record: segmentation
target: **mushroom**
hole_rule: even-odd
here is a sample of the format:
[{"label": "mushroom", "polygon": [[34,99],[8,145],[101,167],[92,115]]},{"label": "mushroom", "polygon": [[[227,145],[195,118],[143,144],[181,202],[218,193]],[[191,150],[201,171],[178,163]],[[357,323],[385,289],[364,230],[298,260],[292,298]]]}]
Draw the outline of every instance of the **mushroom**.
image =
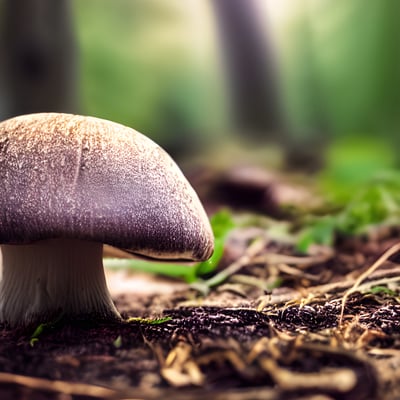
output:
[{"label": "mushroom", "polygon": [[71,317],[111,320],[121,318],[112,301],[107,288],[102,261],[102,244],[107,244],[144,257],[171,260],[207,260],[213,252],[213,236],[207,216],[197,195],[175,163],[165,151],[147,137],[132,129],[113,122],[92,117],[54,113],[40,113],[16,117],[0,123],[0,239],[2,255],[2,280],[0,286],[0,321],[12,327],[29,325],[51,319],[60,314]]}]

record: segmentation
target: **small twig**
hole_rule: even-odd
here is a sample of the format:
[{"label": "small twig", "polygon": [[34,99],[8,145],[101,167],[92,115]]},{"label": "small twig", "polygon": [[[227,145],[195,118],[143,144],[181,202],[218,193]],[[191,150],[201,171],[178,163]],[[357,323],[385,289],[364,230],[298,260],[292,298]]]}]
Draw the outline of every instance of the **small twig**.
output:
[{"label": "small twig", "polygon": [[296,267],[305,269],[310,266],[316,264],[325,262],[332,258],[333,254],[332,252],[326,252],[326,254],[322,254],[310,256],[294,256],[276,253],[269,253],[263,254],[254,258],[254,263],[265,263],[270,265],[283,264],[295,265]]},{"label": "small twig", "polygon": [[108,398],[117,398],[118,393],[114,390],[98,386],[87,384],[54,380],[54,381],[41,378],[32,377],[1,372],[0,375],[0,383],[13,384],[20,385],[27,388],[35,390],[40,390],[50,392],[55,392],[62,393],[74,396],[82,396]]},{"label": "small twig", "polygon": [[298,277],[303,279],[307,279],[312,282],[316,282],[320,281],[321,277],[321,275],[313,275],[303,271],[303,270],[297,268],[297,266],[295,267],[285,264],[278,264],[277,267],[280,271],[290,276],[293,276]]},{"label": "small twig", "polygon": [[400,243],[397,243],[384,252],[372,266],[367,269],[364,273],[360,275],[354,283],[345,293],[342,299],[341,311],[339,321],[339,325],[341,325],[343,320],[345,306],[348,299],[350,295],[356,291],[364,280],[374,272],[386,261],[393,255],[400,251]]},{"label": "small twig", "polygon": [[355,372],[349,368],[337,369],[321,370],[315,373],[309,372],[305,373],[295,372],[279,367],[277,362],[270,358],[264,357],[259,359],[259,363],[264,370],[269,373],[280,389],[291,391],[298,390],[322,389],[327,390],[333,390],[342,393],[348,392],[356,386],[357,382],[357,376]]},{"label": "small twig", "polygon": [[[353,285],[354,285],[355,280],[348,280],[325,284],[317,286],[312,286],[305,291],[304,289],[301,293],[293,289],[285,293],[275,294],[274,293],[259,297],[260,302],[257,308],[260,312],[267,306],[282,304],[292,301],[296,301],[300,302],[305,296],[305,294],[310,292],[323,295],[328,294],[336,294],[347,289]],[[400,282],[399,268],[398,267],[380,272],[379,271],[371,274],[369,281],[357,287],[359,291],[364,291],[368,290],[372,287],[396,282]],[[322,299],[325,303],[326,298]]]},{"label": "small twig", "polygon": [[206,295],[210,288],[219,285],[243,267],[249,264],[253,261],[254,256],[256,255],[264,249],[267,242],[267,238],[259,238],[254,241],[247,249],[244,255],[237,260],[231,264],[226,268],[207,280],[196,282],[190,285],[192,288],[197,290]]},{"label": "small twig", "polygon": [[171,385],[175,387],[181,387],[191,385],[201,386],[204,383],[205,377],[192,357],[192,351],[193,349],[191,345],[185,342],[179,342],[169,353],[166,358],[164,364],[161,369],[160,372],[163,378]]}]

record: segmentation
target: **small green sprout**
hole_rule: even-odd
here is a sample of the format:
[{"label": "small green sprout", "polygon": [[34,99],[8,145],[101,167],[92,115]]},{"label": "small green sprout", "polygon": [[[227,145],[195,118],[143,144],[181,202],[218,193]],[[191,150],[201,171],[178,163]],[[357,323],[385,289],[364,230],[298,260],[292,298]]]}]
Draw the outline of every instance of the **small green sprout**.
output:
[{"label": "small green sprout", "polygon": [[397,293],[394,291],[390,289],[385,286],[373,286],[369,291],[370,293],[375,294],[385,294],[391,296],[397,296]]},{"label": "small green sprout", "polygon": [[166,317],[156,318],[149,318],[135,317],[131,317],[126,320],[126,322],[130,323],[137,322],[141,324],[152,325],[157,325],[165,323],[173,319],[171,318],[173,317],[167,316]]},{"label": "small green sprout", "polygon": [[113,346],[116,348],[120,348],[122,345],[122,338],[120,334],[113,342]]},{"label": "small green sprout", "polygon": [[35,329],[30,338],[30,346],[33,347],[39,341],[39,337],[47,330],[53,329],[62,319],[64,315],[62,312],[57,318],[52,321],[51,321],[44,323],[39,324]]}]

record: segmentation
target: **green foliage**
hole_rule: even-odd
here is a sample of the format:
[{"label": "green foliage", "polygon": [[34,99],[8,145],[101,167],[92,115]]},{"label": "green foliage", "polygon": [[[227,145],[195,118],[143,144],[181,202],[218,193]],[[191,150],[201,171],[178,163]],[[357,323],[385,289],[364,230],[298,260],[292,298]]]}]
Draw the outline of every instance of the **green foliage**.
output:
[{"label": "green foliage", "polygon": [[299,236],[297,243],[297,250],[302,253],[306,253],[310,245],[314,244],[318,244],[330,246],[333,244],[334,236],[336,228],[335,218],[330,216],[326,216],[315,219],[307,225],[307,227],[302,230]]},{"label": "green foliage", "polygon": [[358,234],[366,231],[369,227],[381,224],[396,224],[400,223],[400,177],[399,173],[393,173],[380,176],[374,179],[368,184],[357,192],[354,197],[339,215],[338,222],[338,228],[341,232],[349,234]]},{"label": "green foliage", "polygon": [[387,171],[394,168],[395,160],[392,147],[380,137],[372,138],[360,134],[358,135],[350,135],[346,138],[338,139],[330,145],[325,154],[325,167],[318,177],[318,184],[323,195],[336,204],[345,205],[354,195],[355,189],[371,184],[371,178],[377,175],[377,171]]},{"label": "green foliage", "polygon": [[104,267],[112,269],[127,269],[140,270],[144,271],[182,279],[189,283],[194,282],[200,276],[211,273],[218,265],[223,255],[225,241],[228,233],[233,229],[235,225],[231,215],[227,210],[221,210],[213,216],[210,220],[214,235],[214,253],[209,260],[191,265],[161,262],[151,262],[142,260],[120,259],[114,259],[112,258],[104,260]]},{"label": "green foliage", "polygon": [[301,232],[297,243],[298,251],[307,252],[308,247],[312,244],[333,245],[336,235],[356,235],[364,233],[375,226],[400,224],[400,172],[393,170],[395,163],[393,151],[387,143],[377,138],[372,139],[361,135],[355,135],[335,141],[327,151],[326,162],[326,167],[319,175],[317,184],[321,192],[330,204],[330,208],[335,210],[320,216],[312,216],[303,224],[304,228]]},{"label": "green foliage", "polygon": [[339,211],[331,215],[313,218],[302,231],[297,244],[300,251],[305,252],[312,243],[328,245],[332,245],[336,234],[351,235],[358,235],[366,232],[371,228],[381,225],[396,225],[400,224],[400,172],[387,172],[378,175],[355,191],[349,202]]},{"label": "green foliage", "polygon": [[398,112],[400,75],[399,62],[399,34],[397,17],[400,10],[400,3],[388,0],[376,1],[366,9],[364,0],[333,2],[303,0],[288,8],[285,29],[281,28],[279,48],[281,56],[282,75],[285,91],[284,98],[294,132],[296,135],[333,134],[361,131],[375,135],[379,132],[385,132],[395,140],[399,118]]}]

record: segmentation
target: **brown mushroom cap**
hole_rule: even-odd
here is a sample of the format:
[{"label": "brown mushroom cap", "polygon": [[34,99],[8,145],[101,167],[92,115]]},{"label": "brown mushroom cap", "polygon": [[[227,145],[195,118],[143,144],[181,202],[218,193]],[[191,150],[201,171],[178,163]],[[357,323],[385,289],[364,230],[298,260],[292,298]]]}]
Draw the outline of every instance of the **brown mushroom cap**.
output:
[{"label": "brown mushroom cap", "polygon": [[165,151],[148,138],[134,130],[116,123],[92,117],[53,113],[41,113],[17,117],[0,123],[0,243],[19,244],[52,238],[75,238],[105,243],[135,253],[156,258],[202,260],[209,258],[213,250],[213,235],[205,212],[196,194],[176,164]]}]

